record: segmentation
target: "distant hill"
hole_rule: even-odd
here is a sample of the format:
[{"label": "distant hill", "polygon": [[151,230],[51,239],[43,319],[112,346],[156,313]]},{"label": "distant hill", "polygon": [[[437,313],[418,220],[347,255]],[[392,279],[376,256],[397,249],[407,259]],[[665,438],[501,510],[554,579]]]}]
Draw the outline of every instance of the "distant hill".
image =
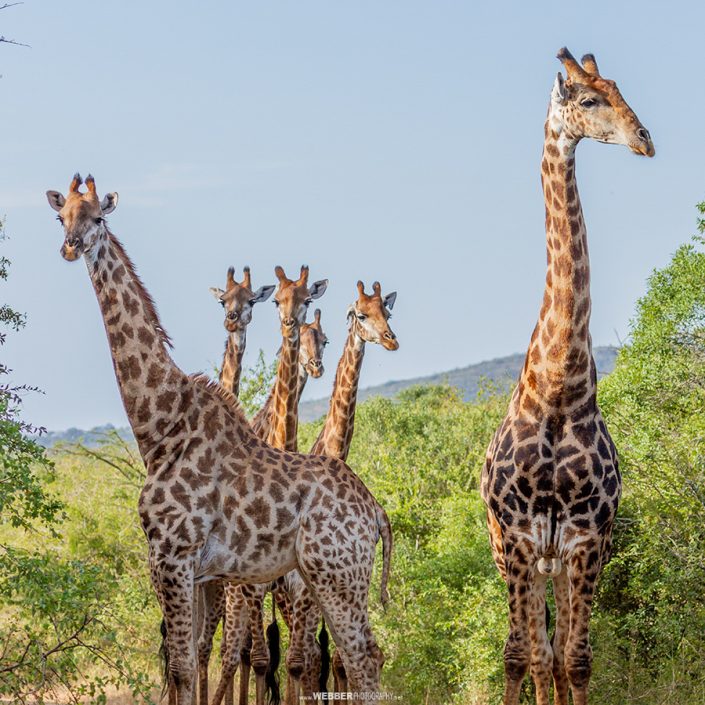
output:
[{"label": "distant hill", "polygon": [[117,428],[110,423],[87,430],[79,429],[73,427],[63,431],[49,431],[42,435],[34,438],[39,444],[46,447],[50,447],[60,442],[67,443],[75,443],[80,442],[87,446],[95,446],[111,432],[117,432],[122,438],[131,439],[133,436],[131,429],[128,427]]},{"label": "distant hill", "polygon": [[[476,397],[482,380],[487,380],[501,387],[508,388],[515,382],[524,363],[525,353],[494,359],[428,376],[396,381],[390,381],[384,384],[360,390],[358,394],[359,402],[374,396],[392,397],[402,390],[411,386],[447,384],[463,391],[463,399],[469,401]],[[124,438],[132,438],[132,431],[127,427],[117,429],[111,423],[88,430],[73,428],[63,431],[50,431],[37,439],[40,444],[49,447],[58,442],[74,443],[80,441],[88,446],[95,445],[109,432],[116,431]],[[614,368],[618,348],[611,346],[594,347],[593,352],[600,377],[610,373]],[[318,419],[328,412],[329,398],[301,402],[299,408],[300,420],[306,422]]]},{"label": "distant hill", "polygon": [[[405,388],[417,385],[430,385],[447,384],[461,390],[466,401],[474,399],[478,392],[482,380],[488,380],[501,387],[509,388],[515,383],[524,363],[525,353],[485,361],[464,367],[428,376],[396,381],[390,381],[384,384],[360,390],[357,399],[361,401],[373,396],[392,397]],[[592,349],[598,372],[600,377],[610,373],[614,369],[618,348],[611,346],[603,346]],[[301,402],[299,408],[299,418],[304,422],[316,420],[328,412],[329,398]]]}]

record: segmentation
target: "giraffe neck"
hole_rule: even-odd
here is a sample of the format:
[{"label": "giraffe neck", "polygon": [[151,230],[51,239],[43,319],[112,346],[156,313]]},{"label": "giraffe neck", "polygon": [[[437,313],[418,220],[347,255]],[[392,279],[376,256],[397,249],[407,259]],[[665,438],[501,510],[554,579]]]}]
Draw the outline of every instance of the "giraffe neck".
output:
[{"label": "giraffe neck", "polygon": [[106,229],[98,233],[96,241],[84,256],[100,307],[108,339],[119,389],[128,418],[143,456],[167,434],[174,421],[173,407],[184,392],[186,377],[174,363],[167,349],[171,344],[159,320],[151,298],[135,271],[131,262],[119,241]]},{"label": "giraffe neck", "polygon": [[[277,383],[276,379],[263,405],[251,421],[251,426],[256,435],[263,440],[267,440],[272,426],[274,397]],[[308,374],[303,365],[299,364],[299,366],[296,407],[298,408],[298,404],[302,393],[308,379]]]},{"label": "giraffe neck", "polygon": [[302,393],[305,387],[309,377],[308,373],[304,365],[303,366],[299,361],[298,368],[297,396],[296,402],[297,408],[301,398]]},{"label": "giraffe neck", "polygon": [[219,383],[236,397],[239,395],[240,380],[242,371],[242,361],[246,344],[246,335],[245,331],[231,332],[227,339],[219,377]]},{"label": "giraffe neck", "polygon": [[591,307],[590,288],[590,271],[586,229],[575,177],[575,151],[578,139],[561,130],[559,122],[550,112],[545,127],[545,139],[541,169],[546,211],[547,268],[544,297],[538,322],[535,328],[520,381],[542,405],[567,411],[595,398],[596,383],[589,328]]},{"label": "giraffe neck", "polygon": [[365,350],[365,341],[359,336],[354,322],[350,329],[337,370],[328,413],[323,427],[311,450],[312,454],[339,458],[345,460],[349,452],[354,430],[354,422],[359,378]]},{"label": "giraffe neck", "polygon": [[272,392],[271,409],[271,426],[267,440],[270,446],[291,451],[297,451],[298,409],[298,391],[299,379],[298,368],[300,345],[300,335],[297,328],[290,337],[284,337],[278,363],[277,375]]}]

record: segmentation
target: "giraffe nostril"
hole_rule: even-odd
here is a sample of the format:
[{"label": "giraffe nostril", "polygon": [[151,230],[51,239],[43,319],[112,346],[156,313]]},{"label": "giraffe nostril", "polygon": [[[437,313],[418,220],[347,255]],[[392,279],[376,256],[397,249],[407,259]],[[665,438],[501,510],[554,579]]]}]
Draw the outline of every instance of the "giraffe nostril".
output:
[{"label": "giraffe nostril", "polygon": [[645,128],[641,127],[637,130],[637,134],[638,138],[644,142],[648,143],[651,139],[650,137],[650,133]]}]

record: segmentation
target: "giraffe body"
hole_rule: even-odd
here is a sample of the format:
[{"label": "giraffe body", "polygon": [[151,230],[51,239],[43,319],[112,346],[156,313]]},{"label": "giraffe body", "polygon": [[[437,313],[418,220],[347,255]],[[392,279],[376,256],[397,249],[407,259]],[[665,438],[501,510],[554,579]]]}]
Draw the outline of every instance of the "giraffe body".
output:
[{"label": "giraffe body", "polygon": [[[520,378],[510,402],[508,413],[489,447],[481,479],[481,494],[487,506],[488,527],[494,560],[509,589],[510,634],[505,646],[505,705],[517,705],[522,681],[529,668],[535,684],[538,705],[548,705],[550,683],[553,676],[556,705],[567,705],[569,686],[575,705],[586,705],[592,655],[589,640],[589,621],[597,576],[610,557],[612,528],[622,487],[616,453],[596,401],[596,374],[589,331],[590,280],[586,230],[575,179],[575,148],[583,136],[626,145],[634,152],[653,157],[652,139],[612,82],[600,77],[593,55],[585,56],[581,67],[565,48],[558,54],[568,73],[567,81],[558,73],[549,105],[541,170],[546,208],[547,270],[544,300]],[[549,642],[546,624],[546,581],[553,578],[557,607],[556,632]]]},{"label": "giraffe body", "polygon": [[[71,262],[83,254],[102,313],[121,396],[148,474],[139,501],[139,515],[149,546],[150,575],[164,615],[172,681],[179,705],[192,705],[196,671],[195,586],[220,578],[243,583],[266,583],[297,567],[318,601],[345,656],[351,681],[357,691],[372,692],[379,688],[379,665],[371,646],[374,642],[367,615],[367,598],[376,544],[380,533],[375,499],[344,462],[317,457],[300,456],[268,446],[253,434],[233,396],[202,376],[188,376],[175,365],[167,350],[169,341],[149,296],[121,245],[107,228],[104,218],[117,204],[116,193],[98,200],[93,179],[87,179],[88,193],[81,193],[77,174],[66,198],[58,192],[46,193],[51,206],[58,211],[65,233],[62,255]],[[335,544],[324,549],[320,540],[335,533]]]}]

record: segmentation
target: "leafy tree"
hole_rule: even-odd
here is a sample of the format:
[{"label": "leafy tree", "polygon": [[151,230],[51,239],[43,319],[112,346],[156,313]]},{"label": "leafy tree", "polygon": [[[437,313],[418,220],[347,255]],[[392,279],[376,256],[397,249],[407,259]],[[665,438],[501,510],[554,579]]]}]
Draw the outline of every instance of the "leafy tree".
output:
[{"label": "leafy tree", "polygon": [[[11,697],[13,702],[43,702],[47,694],[89,695],[95,703],[103,701],[106,685],[122,683],[129,685],[135,696],[146,693],[151,686],[143,674],[134,672],[132,666],[115,647],[114,629],[105,622],[110,609],[109,600],[118,588],[118,572],[108,570],[98,561],[61,556],[53,548],[60,538],[59,527],[68,517],[68,508],[48,489],[56,479],[55,465],[32,435],[42,431],[21,419],[22,395],[37,389],[4,381],[0,385],[0,621],[0,695]],[[0,306],[0,345],[5,343],[8,331],[17,332],[25,326],[25,317],[7,304]],[[10,263],[6,257],[0,257],[0,281],[7,281]],[[102,666],[100,675],[90,677],[85,668],[98,663]],[[6,380],[12,370],[0,363],[0,379]],[[0,242],[5,238],[0,222]]]}]

